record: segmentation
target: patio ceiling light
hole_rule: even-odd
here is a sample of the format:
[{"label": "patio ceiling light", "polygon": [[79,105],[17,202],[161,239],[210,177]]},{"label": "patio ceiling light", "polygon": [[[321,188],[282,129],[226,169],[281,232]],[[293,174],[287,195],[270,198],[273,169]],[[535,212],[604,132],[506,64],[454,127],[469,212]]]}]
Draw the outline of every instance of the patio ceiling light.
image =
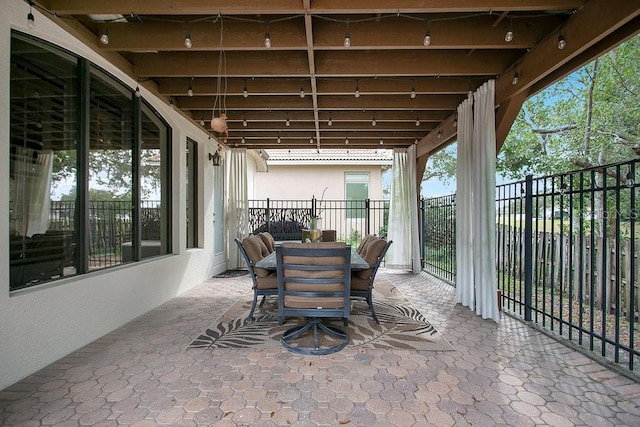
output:
[{"label": "patio ceiling light", "polygon": [[27,15],[28,26],[30,29],[34,29],[35,27],[35,21],[34,16],[32,12],[32,8],[33,4],[30,0],[29,3],[29,5],[30,9],[28,14]]},{"label": "patio ceiling light", "polygon": [[100,38],[100,42],[105,45],[108,45],[109,43],[109,33],[108,29],[105,28]]},{"label": "patio ceiling light", "polygon": [[557,45],[558,49],[562,50],[563,49],[566,47],[566,42],[564,37],[561,33],[558,37],[558,41]]},{"label": "patio ceiling light", "polygon": [[513,35],[512,21],[512,17],[510,17],[510,22],[506,32],[504,40],[507,42],[511,42],[513,39],[514,33]]},{"label": "patio ceiling light", "polygon": [[429,46],[431,43],[431,41],[430,32],[427,30],[424,37],[423,41],[423,45],[425,46]]},{"label": "patio ceiling light", "polygon": [[349,48],[351,45],[351,41],[349,31],[349,20],[346,21],[347,29],[344,39],[343,44],[345,48]]}]

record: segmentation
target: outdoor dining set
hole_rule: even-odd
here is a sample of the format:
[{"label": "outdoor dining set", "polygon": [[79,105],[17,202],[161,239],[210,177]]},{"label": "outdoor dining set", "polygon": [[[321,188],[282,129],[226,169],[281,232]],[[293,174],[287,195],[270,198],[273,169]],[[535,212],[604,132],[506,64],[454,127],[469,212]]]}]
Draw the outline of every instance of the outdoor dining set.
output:
[{"label": "outdoor dining set", "polygon": [[269,232],[262,233],[235,240],[246,264],[253,283],[253,301],[246,321],[256,321],[254,315],[259,297],[263,298],[258,306],[263,307],[267,297],[277,297],[277,318],[280,325],[284,324],[287,318],[305,319],[303,323],[298,323],[284,332],[280,340],[284,348],[296,353],[319,355],[334,353],[344,348],[350,342],[345,330],[322,320],[338,319],[348,326],[352,299],[365,299],[374,321],[379,324],[373,305],[373,289],[376,273],[392,241],[372,235],[366,235],[356,249],[343,242],[300,242],[294,241],[276,242]]}]

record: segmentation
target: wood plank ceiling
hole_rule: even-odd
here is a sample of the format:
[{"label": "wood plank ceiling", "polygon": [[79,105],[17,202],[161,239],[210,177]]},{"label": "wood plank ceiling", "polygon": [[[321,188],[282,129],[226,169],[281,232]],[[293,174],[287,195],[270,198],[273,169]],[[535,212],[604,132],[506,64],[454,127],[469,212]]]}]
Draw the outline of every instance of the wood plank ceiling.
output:
[{"label": "wood plank ceiling", "polygon": [[[228,135],[215,134],[225,145],[254,149],[283,148],[394,148],[418,144],[419,156],[429,156],[455,138],[456,107],[473,91],[489,79],[496,79],[498,145],[502,142],[525,99],[639,31],[640,0],[420,0],[416,1],[350,0],[236,0],[232,1],[170,0],[42,0],[36,5],[58,16],[60,22],[91,41],[94,47],[148,88],[156,92],[210,132],[210,118],[225,113],[228,118]],[[108,31],[108,44],[100,43],[100,37]],[[558,49],[559,38],[564,38],[566,47]],[[187,34],[192,46],[184,44]],[[264,44],[268,34],[271,47]],[[350,47],[344,43],[348,34]]]}]

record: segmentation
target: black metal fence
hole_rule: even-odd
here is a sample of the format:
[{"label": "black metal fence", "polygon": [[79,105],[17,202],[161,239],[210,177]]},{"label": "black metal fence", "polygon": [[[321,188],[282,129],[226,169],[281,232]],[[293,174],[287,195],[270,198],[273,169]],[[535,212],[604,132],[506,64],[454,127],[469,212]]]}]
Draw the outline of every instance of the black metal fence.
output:
[{"label": "black metal fence", "polygon": [[455,282],[456,261],[455,254],[456,239],[455,194],[433,198],[421,199],[421,208],[422,228],[421,232],[423,268],[429,272],[451,283]]},{"label": "black metal fence", "polygon": [[311,226],[312,218],[316,218],[317,227],[322,230],[336,230],[336,240],[349,243],[353,246],[357,246],[365,234],[375,234],[382,237],[386,237],[389,200],[321,200],[313,198],[306,200],[249,200],[249,232],[254,233],[262,231],[269,231],[276,240],[301,240],[302,230]]},{"label": "black metal fence", "polygon": [[[636,344],[640,338],[637,325],[640,309],[638,282],[640,240],[636,226],[638,215],[638,161],[625,162],[536,178],[529,176],[525,180],[496,186],[496,267],[502,307],[506,312],[518,316],[568,340],[592,353],[632,371],[638,370],[637,359],[640,354]],[[446,278],[455,278],[455,199],[438,198],[425,200],[422,204],[425,269]],[[449,237],[442,237],[450,231]]]}]

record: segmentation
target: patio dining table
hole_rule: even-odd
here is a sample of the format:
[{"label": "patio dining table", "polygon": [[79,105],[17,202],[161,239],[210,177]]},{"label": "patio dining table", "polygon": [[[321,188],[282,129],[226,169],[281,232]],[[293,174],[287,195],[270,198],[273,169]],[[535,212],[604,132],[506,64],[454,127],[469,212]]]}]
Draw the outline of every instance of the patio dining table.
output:
[{"label": "patio dining table", "polygon": [[[365,270],[371,267],[356,251],[352,246],[351,251],[351,270]],[[276,253],[274,251],[262,259],[256,262],[255,266],[259,268],[267,269],[271,270],[275,270],[277,267]]]}]

